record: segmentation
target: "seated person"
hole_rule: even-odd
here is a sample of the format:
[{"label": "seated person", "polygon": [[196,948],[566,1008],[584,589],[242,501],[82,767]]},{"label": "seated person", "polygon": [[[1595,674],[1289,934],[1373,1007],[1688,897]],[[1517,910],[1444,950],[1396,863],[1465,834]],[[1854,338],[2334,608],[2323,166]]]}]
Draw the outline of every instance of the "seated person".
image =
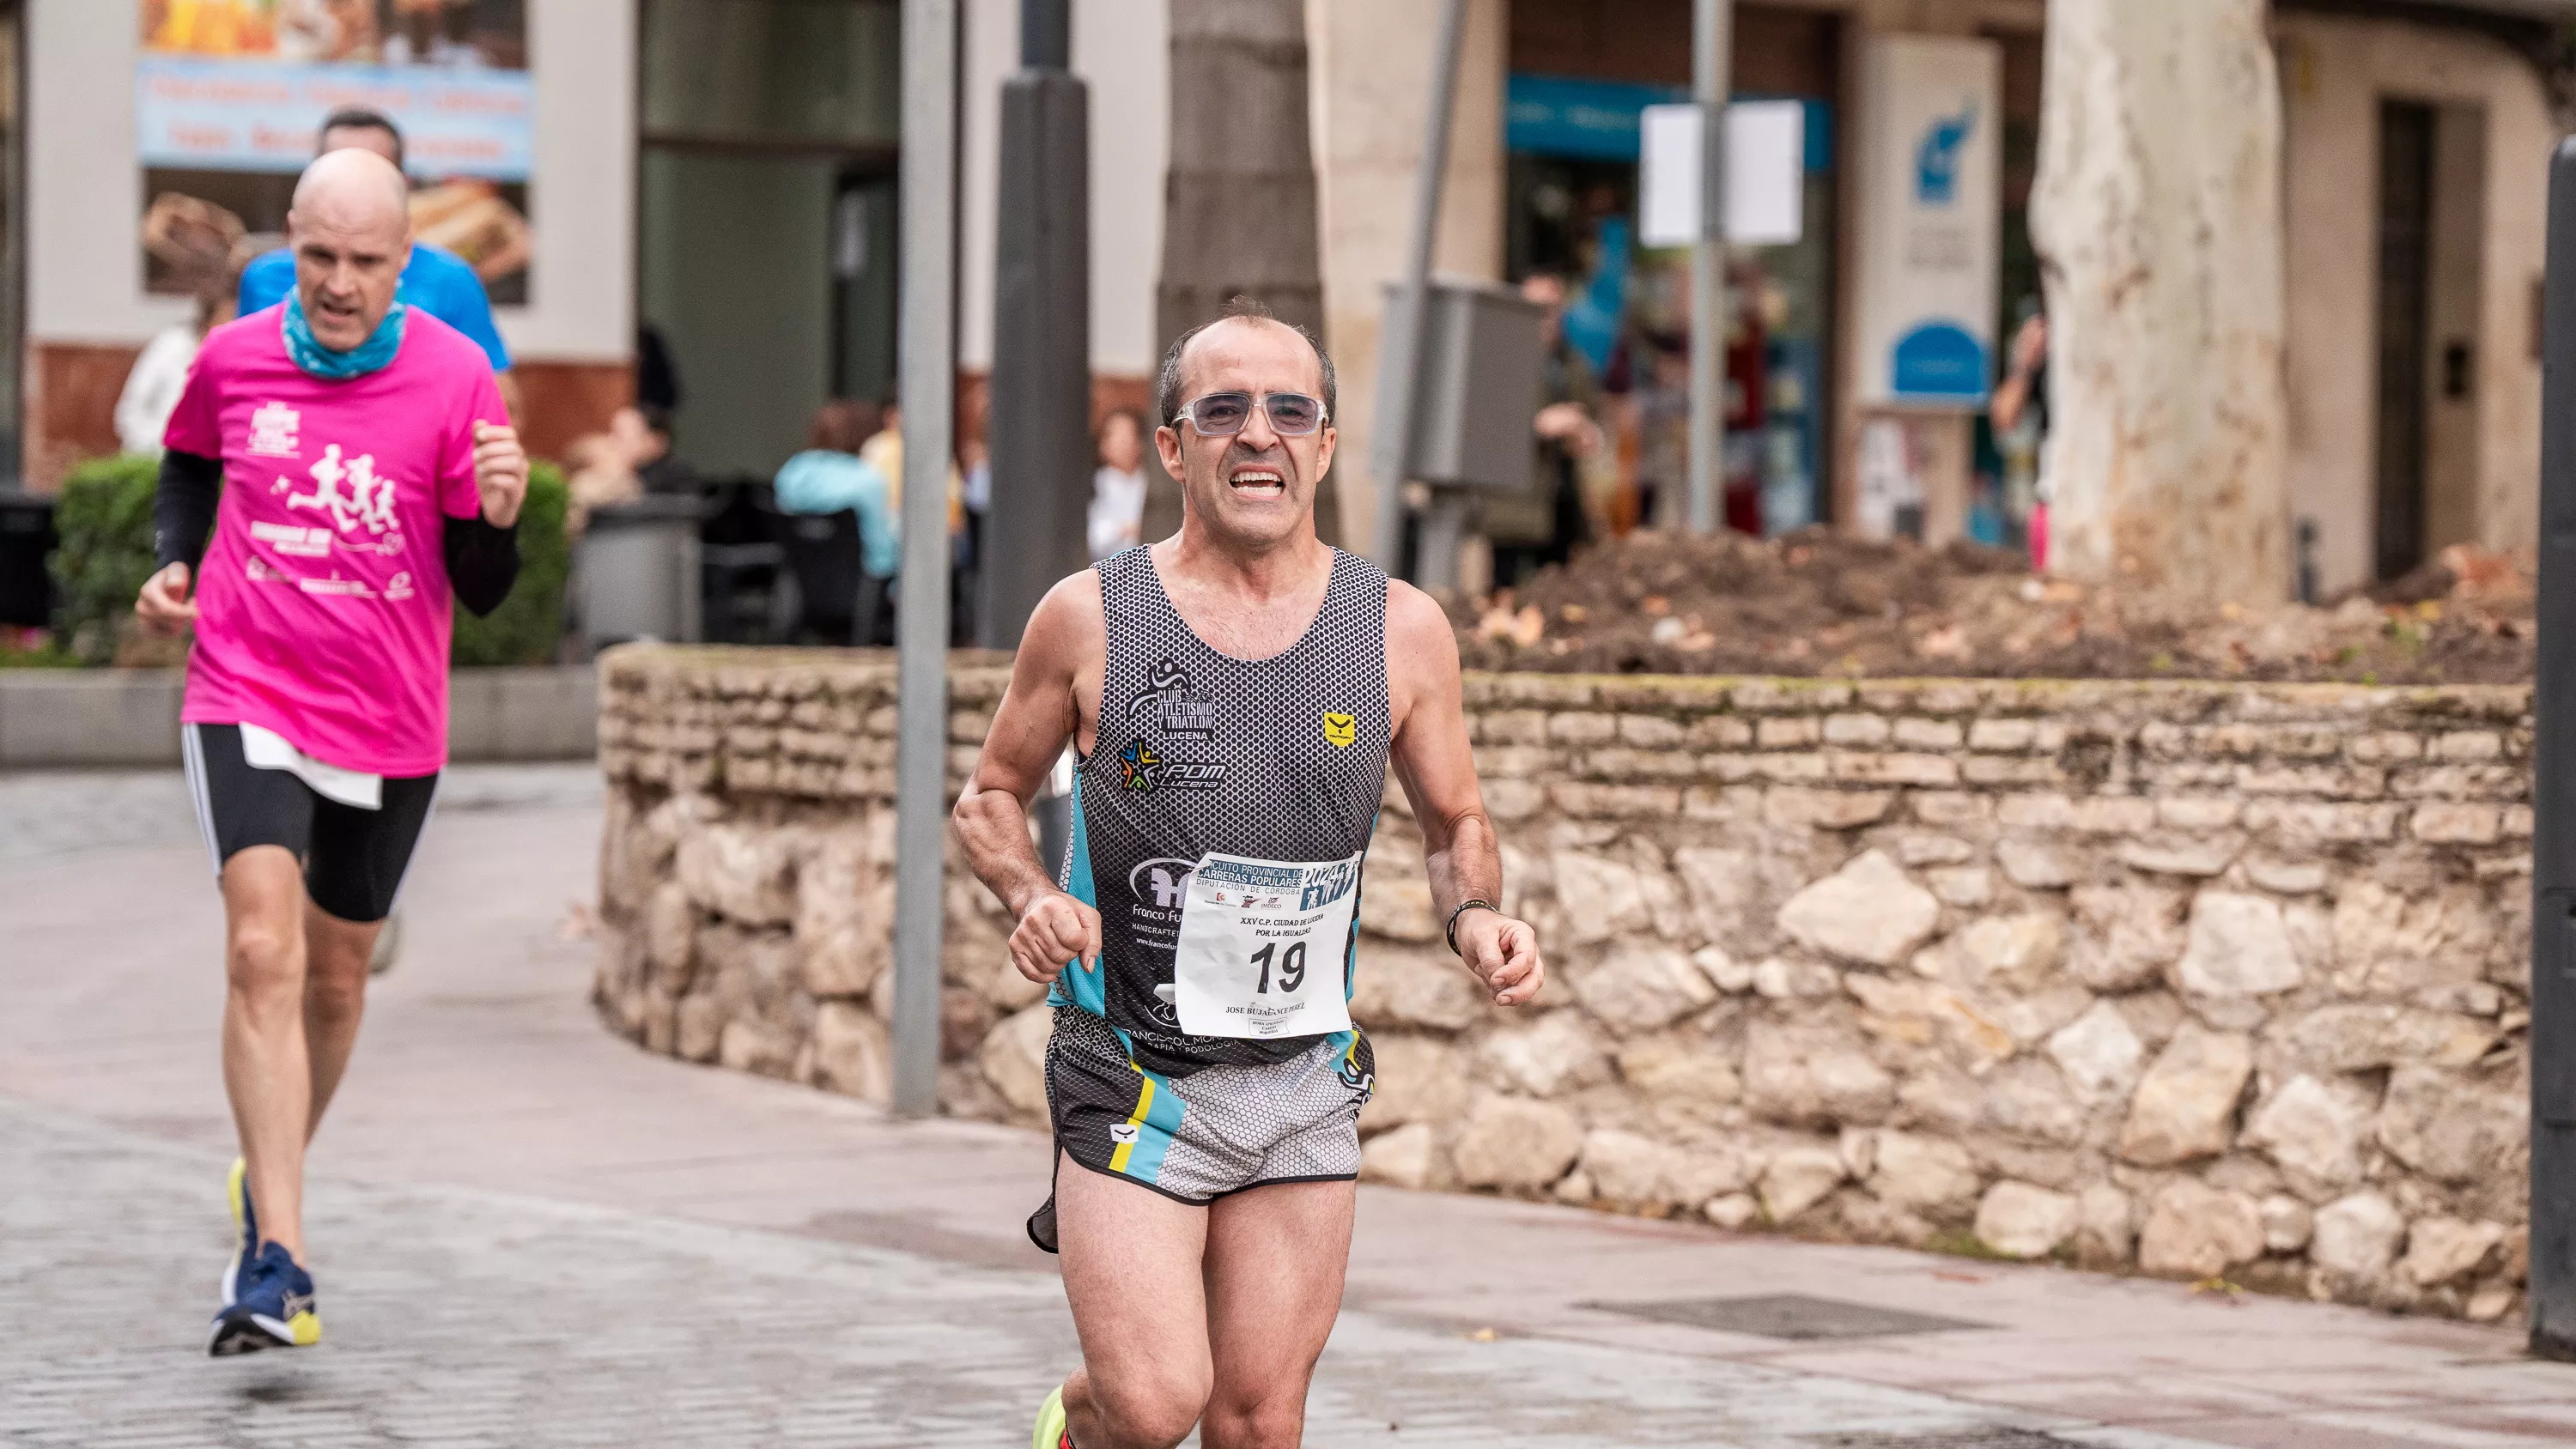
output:
[{"label": "seated person", "polygon": [[581,436],[564,448],[570,497],[569,530],[579,537],[593,510],[634,502],[648,494],[690,496],[700,492],[698,478],[688,465],[671,454],[667,422],[648,406],[620,407],[605,431]]},{"label": "seated person", "polygon": [[822,516],[847,510],[858,513],[863,547],[863,568],[871,578],[893,578],[901,569],[900,486],[859,452],[877,430],[874,410],[862,403],[844,400],[826,403],[817,413],[809,430],[809,447],[790,458],[775,477],[774,499],[781,512]]}]

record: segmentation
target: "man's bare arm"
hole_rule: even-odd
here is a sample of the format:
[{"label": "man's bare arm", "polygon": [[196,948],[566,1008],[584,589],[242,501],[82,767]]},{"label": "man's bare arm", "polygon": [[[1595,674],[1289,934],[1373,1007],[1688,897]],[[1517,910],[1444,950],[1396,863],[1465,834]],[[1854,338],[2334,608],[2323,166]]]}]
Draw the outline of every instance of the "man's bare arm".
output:
[{"label": "man's bare arm", "polygon": [[[1436,912],[1445,923],[1469,900],[1500,903],[1502,880],[1498,839],[1484,807],[1463,712],[1460,668],[1454,633],[1439,606],[1412,586],[1397,582],[1389,587],[1388,634],[1393,737],[1391,764],[1423,833],[1427,874]],[[1476,908],[1456,917],[1456,943],[1463,962],[1494,991],[1497,1004],[1517,1006],[1534,998],[1544,981],[1544,967],[1532,929],[1492,908]]]},{"label": "man's bare arm", "polygon": [[1091,651],[1087,645],[1101,630],[1097,576],[1086,572],[1063,581],[1044,598],[1025,629],[1010,683],[953,817],[971,869],[1019,922],[1009,943],[1014,964],[1029,979],[1050,982],[1073,957],[1096,958],[1101,946],[1098,913],[1061,891],[1040,859],[1027,827],[1026,808],[1080,725],[1077,685]]}]

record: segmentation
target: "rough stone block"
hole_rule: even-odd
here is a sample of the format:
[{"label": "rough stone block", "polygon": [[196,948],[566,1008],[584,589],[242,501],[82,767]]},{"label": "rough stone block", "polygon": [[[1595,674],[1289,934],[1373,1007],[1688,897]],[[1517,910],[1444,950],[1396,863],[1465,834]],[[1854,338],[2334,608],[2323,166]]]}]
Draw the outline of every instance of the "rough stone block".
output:
[{"label": "rough stone block", "polygon": [[1419,1190],[1431,1186],[1439,1173],[1440,1152],[1435,1131],[1427,1124],[1415,1123],[1376,1135],[1363,1145],[1360,1178],[1365,1181]]},{"label": "rough stone block", "polygon": [[2194,900],[2186,946],[2176,973],[2183,990],[2207,996],[2257,996],[2295,989],[2305,978],[2278,904],[2267,897],[2204,888]]},{"label": "rough stone block", "polygon": [[1894,1081],[1856,1041],[1821,1024],[1790,1026],[1758,1021],[1747,1027],[1743,1077],[1747,1105],[1764,1118],[1790,1125],[1821,1127],[1849,1124],[1871,1125],[1884,1119],[1894,1099]]},{"label": "rough stone block", "polygon": [[2303,1190],[2315,1194],[2357,1183],[2363,1175],[2363,1146],[2371,1125],[2371,1103],[2367,1094],[2343,1079],[2327,1081],[2302,1073],[2284,1083],[2249,1114],[2243,1144],[2261,1150],[2282,1167]]},{"label": "rough stone block", "polygon": [[2319,1268],[2367,1284],[2384,1277],[2406,1231],[2405,1217],[2392,1202],[2377,1192],[2364,1191],[2338,1199],[2315,1212],[2308,1250],[2309,1259]]},{"label": "rough stone block", "polygon": [[1964,745],[1964,733],[1960,725],[1953,720],[1906,717],[1895,721],[1893,735],[1895,743],[1908,750],[1927,751],[1956,750]]},{"label": "rough stone block", "polygon": [[1838,830],[1851,829],[1883,820],[1896,796],[1886,790],[1839,790],[1783,785],[1770,787],[1763,795],[1763,817],[1767,823],[1787,827],[1809,827]]},{"label": "rough stone block", "polygon": [[1447,1032],[1459,1031],[1483,1018],[1487,1006],[1480,983],[1443,948],[1417,949],[1363,945],[1350,1005],[1353,1018],[1368,1027],[1407,1027]]},{"label": "rough stone block", "polygon": [[1751,744],[1754,738],[1753,727],[1746,720],[1724,715],[1707,715],[1694,720],[1688,729],[1688,742],[1692,747],[1703,750],[1740,750]]},{"label": "rough stone block", "polygon": [[2529,1098],[2514,1082],[2493,1084],[2467,1079],[2461,1073],[2423,1066],[2401,1066],[2394,1071],[2376,1124],[2379,1140],[2393,1158],[2437,1181],[2462,1184],[2491,1180],[2499,1174],[2520,1175],[2528,1158]]},{"label": "rough stone block", "polygon": [[1459,1180],[1467,1186],[1528,1190],[1547,1187],[1561,1178],[1574,1163],[1582,1147],[1583,1132],[1575,1116],[1563,1106],[1519,1098],[1487,1095],[1476,1101],[1452,1153]]},{"label": "rough stone block", "polygon": [[1973,1228],[1977,1239],[1990,1249],[2007,1257],[2038,1258],[2047,1256],[2072,1237],[2081,1223],[2082,1208],[2079,1198],[2027,1183],[2007,1180],[1993,1185],[1980,1203]]},{"label": "rough stone block", "polygon": [[2116,854],[2123,864],[2144,873],[2208,879],[2223,874],[2242,849],[2242,842],[2231,836],[2200,837],[2159,834],[2123,842]]},{"label": "rough stone block", "polygon": [[[1550,1098],[1608,1080],[1611,1062],[1603,1040],[1579,1012],[1555,1011],[1542,1014],[1534,1025],[1504,1028],[1486,1036],[1478,1049],[1479,1054],[1508,1084],[1539,1098]],[[1585,975],[1587,987],[1600,978],[1599,971]]]},{"label": "rough stone block", "polygon": [[1463,1053],[1449,1043],[1428,1036],[1391,1032],[1371,1035],[1376,1089],[1362,1113],[1361,1124],[1364,1133],[1413,1124],[1445,1125],[1464,1116],[1472,1090]]},{"label": "rough stone block", "polygon": [[1559,781],[1547,785],[1548,797],[1560,811],[1575,819],[1668,819],[1680,813],[1681,792],[1673,787],[1612,785]]},{"label": "rough stone block", "polygon": [[2448,731],[2434,738],[2430,752],[2433,758],[2456,763],[2483,763],[2502,759],[2505,753],[2503,737],[2496,731]]},{"label": "rough stone block", "polygon": [[1960,763],[1945,756],[1919,753],[1860,753],[1835,751],[1827,754],[1830,778],[1856,783],[1904,786],[1948,787],[1960,783]]},{"label": "rough stone block", "polygon": [[1823,722],[1822,735],[1824,743],[1843,746],[1875,746],[1885,743],[1890,737],[1890,727],[1886,720],[1874,714],[1838,714],[1827,717]]},{"label": "rough stone block", "polygon": [[1848,960],[1884,968],[1896,965],[1932,934],[1939,921],[1939,902],[1878,850],[1864,852],[1835,874],[1808,886],[1789,899],[1779,912],[1778,925],[1784,932],[1813,949]]},{"label": "rough stone block", "polygon": [[1764,1215],[1775,1225],[1786,1226],[1832,1194],[1845,1178],[1845,1165],[1839,1152],[1829,1147],[1792,1147],[1773,1156],[1759,1179],[1760,1199]]},{"label": "rough stone block", "polygon": [[1664,716],[1641,714],[1623,714],[1617,717],[1617,731],[1620,742],[1639,749],[1672,750],[1686,743],[1687,731],[1680,722]]},{"label": "rough stone block", "polygon": [[1716,1002],[1717,989],[1683,952],[1663,946],[1630,945],[1619,948],[1606,960],[1580,973],[1575,992],[1585,1009],[1615,1033],[1625,1037],[1656,1030]]},{"label": "rough stone block", "polygon": [[813,1037],[813,1070],[815,1083],[830,1090],[882,1104],[891,1100],[892,1049],[889,1033],[883,1021],[859,1002],[825,1001],[817,1011]]},{"label": "rough stone block", "polygon": [[1925,824],[1949,828],[1983,823],[1994,815],[1993,802],[1989,797],[1971,792],[1922,790],[1914,792],[1909,798],[1915,817]]},{"label": "rough stone block", "polygon": [[2489,844],[2501,837],[2502,810],[2494,804],[2465,802],[2426,802],[2413,808],[2410,823],[2411,832],[2416,839],[2430,843]]},{"label": "rough stone block", "polygon": [[1756,747],[1766,750],[1807,748],[1817,744],[1821,735],[1820,721],[1808,716],[1774,716],[1760,719],[1756,726]]},{"label": "rough stone block", "polygon": [[2018,753],[2031,749],[2037,740],[2038,724],[2034,720],[2007,718],[1982,718],[1975,721],[1968,730],[1967,743],[1970,749],[1983,752]]},{"label": "rough stone block", "polygon": [[2188,1022],[2179,1029],[2140,1082],[2120,1134],[2118,1152],[2124,1160],[2146,1166],[2169,1166],[2224,1152],[2232,1141],[2235,1110],[2253,1066],[2250,1042],[2240,1034],[2210,1032]]},{"label": "rough stone block", "polygon": [[1609,743],[1617,737],[1618,724],[1615,716],[1601,713],[1567,712],[1549,717],[1547,733],[1551,743],[1563,745],[1596,745]]},{"label": "rough stone block", "polygon": [[2139,1263],[2144,1271],[2197,1279],[2216,1276],[2236,1265],[2252,1261],[2264,1253],[2265,1237],[2258,1205],[2243,1193],[2215,1189],[2191,1178],[2168,1184],[2151,1198],[2139,1245]]}]

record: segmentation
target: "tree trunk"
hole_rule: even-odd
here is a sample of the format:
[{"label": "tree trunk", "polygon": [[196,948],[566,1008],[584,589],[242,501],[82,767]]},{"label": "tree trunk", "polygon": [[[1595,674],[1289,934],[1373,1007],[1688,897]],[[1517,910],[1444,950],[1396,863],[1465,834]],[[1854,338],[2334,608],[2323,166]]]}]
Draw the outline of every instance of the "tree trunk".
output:
[{"label": "tree trunk", "polygon": [[[1158,344],[1163,349],[1184,332],[1218,317],[1238,294],[1259,301],[1280,319],[1324,335],[1317,192],[1309,142],[1308,57],[1303,0],[1176,0],[1170,7],[1171,87],[1169,165],[1156,324]],[[1152,467],[1141,535],[1150,543],[1179,529],[1182,510],[1180,485]],[[1317,486],[1316,526],[1326,542],[1340,542],[1339,509],[1329,480]]]},{"label": "tree trunk", "polygon": [[2049,0],[2039,168],[2031,205],[2033,239],[2043,264],[2049,308],[2051,570],[2086,579],[2114,578],[2255,604],[2286,597],[2289,566],[2283,473],[2286,434],[2280,100],[2264,0]]}]

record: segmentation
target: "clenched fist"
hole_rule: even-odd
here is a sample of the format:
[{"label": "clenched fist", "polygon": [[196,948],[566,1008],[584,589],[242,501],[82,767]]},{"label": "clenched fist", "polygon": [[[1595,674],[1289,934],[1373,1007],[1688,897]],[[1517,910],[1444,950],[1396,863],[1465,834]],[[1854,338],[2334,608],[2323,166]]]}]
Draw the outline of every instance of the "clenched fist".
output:
[{"label": "clenched fist", "polygon": [[514,428],[506,425],[477,421],[474,426],[475,446],[473,456],[476,482],[484,519],[496,527],[507,528],[517,522],[528,482],[528,461]]},{"label": "clenched fist", "polygon": [[1008,942],[1013,962],[1022,975],[1033,982],[1052,983],[1070,960],[1079,959],[1096,965],[1102,948],[1102,931],[1099,912],[1061,891],[1050,891],[1029,904]]},{"label": "clenched fist", "polygon": [[1523,1005],[1534,999],[1544,984],[1545,970],[1534,931],[1528,924],[1482,907],[1469,910],[1457,923],[1457,948],[1464,963],[1489,989],[1497,1006]]},{"label": "clenched fist", "polygon": [[193,578],[190,566],[183,562],[173,562],[153,574],[142,587],[135,606],[137,618],[149,632],[164,635],[176,635],[198,620],[199,610],[191,595]]}]

